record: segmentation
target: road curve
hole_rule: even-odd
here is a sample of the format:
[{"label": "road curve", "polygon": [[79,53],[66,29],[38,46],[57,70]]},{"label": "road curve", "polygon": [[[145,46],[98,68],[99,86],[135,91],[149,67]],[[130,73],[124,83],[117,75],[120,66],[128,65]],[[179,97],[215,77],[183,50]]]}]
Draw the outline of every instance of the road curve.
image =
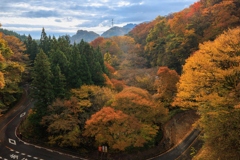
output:
[{"label": "road curve", "polygon": [[198,136],[199,136],[200,132],[198,129],[194,129],[183,141],[176,146],[172,148],[166,152],[161,154],[158,156],[148,159],[149,160],[173,160],[177,159],[180,155],[182,155],[183,152],[188,149],[188,148]]},{"label": "road curve", "polygon": [[22,119],[26,116],[27,112],[31,107],[31,101],[24,96],[23,97],[23,98],[19,104],[15,107],[6,115],[0,118],[0,159],[7,160],[14,160],[12,159],[21,160],[73,160],[80,159],[84,160],[84,158],[80,158],[75,156],[70,155],[55,151],[38,146],[30,144],[27,143],[20,140],[16,135],[16,129],[17,127],[20,123]]}]

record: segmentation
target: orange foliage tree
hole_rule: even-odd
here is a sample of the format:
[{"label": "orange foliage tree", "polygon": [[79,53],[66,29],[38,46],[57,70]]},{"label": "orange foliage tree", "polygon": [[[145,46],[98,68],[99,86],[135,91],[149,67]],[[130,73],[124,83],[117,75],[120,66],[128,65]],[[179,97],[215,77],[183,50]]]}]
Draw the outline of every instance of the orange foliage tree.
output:
[{"label": "orange foliage tree", "polygon": [[136,147],[141,147],[148,141],[152,140],[155,136],[157,132],[157,127],[153,127],[145,124],[141,124],[137,119],[118,110],[114,110],[113,108],[109,107],[105,107],[100,110],[100,111],[93,115],[91,117],[86,123],[85,130],[83,135],[87,136],[94,137],[98,145],[105,144],[107,143],[111,150],[112,149],[124,151],[126,148],[131,146]]},{"label": "orange foliage tree", "polygon": [[[104,58],[106,62],[106,58],[107,59],[107,62],[115,67],[119,65],[120,61],[119,60],[119,56],[121,56],[123,52],[122,51],[116,42],[109,38],[106,38],[100,37],[96,39],[90,43],[95,49],[99,47],[100,51],[104,54]],[[105,57],[109,57],[107,58]]]},{"label": "orange foliage tree", "polygon": [[239,12],[237,17],[237,12],[240,11],[238,6],[237,5],[233,0],[228,0],[230,1],[223,1],[220,3],[205,9],[205,20],[211,24],[204,32],[204,39],[209,39],[210,36],[212,40],[223,31],[227,29],[229,26],[234,27],[239,25],[240,18]]},{"label": "orange foliage tree", "polygon": [[177,87],[176,85],[179,80],[179,76],[180,77],[175,70],[171,70],[167,67],[159,67],[159,69],[157,73],[157,77],[154,84],[157,90],[157,94],[154,96],[162,102],[169,106],[175,96],[175,95],[177,91]]},{"label": "orange foliage tree", "polygon": [[143,123],[150,124],[154,124],[161,122],[165,117],[167,113],[167,109],[166,109],[162,106],[155,103],[154,102],[151,95],[145,90],[135,87],[126,87],[121,92],[116,95],[114,100],[111,106],[116,109],[120,110],[129,115],[132,116],[136,117],[137,119]]}]

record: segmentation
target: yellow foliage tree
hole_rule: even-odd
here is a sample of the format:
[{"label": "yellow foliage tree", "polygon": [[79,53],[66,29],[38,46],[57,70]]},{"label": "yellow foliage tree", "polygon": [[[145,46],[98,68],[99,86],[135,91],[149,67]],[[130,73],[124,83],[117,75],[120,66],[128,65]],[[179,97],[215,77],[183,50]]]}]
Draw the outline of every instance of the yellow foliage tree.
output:
[{"label": "yellow foliage tree", "polygon": [[[15,97],[17,93],[21,92],[21,90],[18,85],[21,82],[22,74],[25,69],[25,68],[24,64],[18,61],[13,59],[14,55],[14,53],[12,50],[11,45],[8,44],[8,41],[5,40],[5,36],[1,33],[0,34],[0,90],[0,114],[4,111],[8,109],[8,108],[12,103],[16,101],[16,97]],[[23,55],[22,51],[21,54],[19,51],[18,56]],[[15,43],[15,47],[19,46]]]},{"label": "yellow foliage tree", "polygon": [[49,144],[54,145],[58,145],[62,147],[78,147],[81,141],[80,134],[81,134],[80,127],[79,128],[80,121],[78,118],[78,116],[81,111],[80,109],[79,111],[78,100],[75,98],[71,98],[70,100],[66,100],[64,101],[57,99],[52,105],[48,106],[48,113],[49,115],[43,117],[41,123],[43,125],[48,128],[47,129],[49,142]]},{"label": "yellow foliage tree", "polygon": [[164,119],[167,113],[167,109],[166,109],[162,106],[157,104],[154,102],[152,97],[149,93],[149,92],[140,88],[134,87],[128,87],[116,95],[114,100],[111,106],[116,109],[120,110],[129,115],[134,116],[140,121],[148,124],[157,123],[161,122],[162,119]]},{"label": "yellow foliage tree", "polygon": [[193,108],[197,109],[201,116],[199,125],[203,130],[205,143],[203,151],[199,158],[208,159],[217,159],[221,160],[228,159],[239,159],[240,157],[239,147],[240,143],[240,125],[239,121],[240,117],[240,112],[239,107],[240,101],[239,97],[240,75],[240,28],[238,28],[229,30],[225,32],[213,41],[205,42],[199,46],[199,50],[192,55],[186,62],[183,68],[183,73],[178,84],[178,92],[173,104],[185,108]]}]

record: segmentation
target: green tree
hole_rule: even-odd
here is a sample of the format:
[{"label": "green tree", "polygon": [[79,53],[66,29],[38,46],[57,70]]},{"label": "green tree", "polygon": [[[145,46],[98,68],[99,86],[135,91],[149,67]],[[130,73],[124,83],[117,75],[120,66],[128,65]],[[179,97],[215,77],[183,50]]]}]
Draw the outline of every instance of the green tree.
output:
[{"label": "green tree", "polygon": [[86,84],[88,85],[93,83],[88,63],[85,57],[86,56],[79,51],[83,49],[81,48],[75,44],[73,46],[72,52],[70,56],[70,61],[68,77],[67,79],[68,79],[69,86],[71,86],[71,88],[78,88],[82,86],[80,85]]},{"label": "green tree", "polygon": [[53,86],[54,94],[55,98],[61,98],[61,99],[65,98],[67,90],[66,92],[66,79],[64,75],[61,71],[59,65],[55,65],[57,66],[54,66],[52,70],[53,74]]},{"label": "green tree", "polygon": [[41,117],[45,115],[46,113],[47,106],[51,104],[53,100],[54,96],[53,91],[52,80],[53,76],[52,74],[49,60],[47,56],[43,51],[44,50],[40,50],[40,52],[37,56],[34,62],[34,65],[32,74],[32,78],[33,80],[31,86],[31,92],[32,96],[36,101],[35,105],[36,113],[37,114]]},{"label": "green tree", "polygon": [[63,74],[66,76],[68,74],[69,68],[69,62],[67,58],[67,57],[64,52],[63,52],[58,48],[54,49],[51,49],[49,58],[51,64],[51,68],[53,68],[57,66],[58,65],[60,69],[60,70],[62,73]]},{"label": "green tree", "polygon": [[30,34],[25,42],[26,48],[25,53],[29,55],[29,59],[33,62],[35,59],[38,52],[38,46],[36,41],[32,39],[31,35]]},{"label": "green tree", "polygon": [[106,72],[106,68],[105,68],[103,56],[101,54],[99,50],[95,50],[87,43],[83,41],[82,40],[78,46],[79,50],[81,54],[81,55],[85,57],[88,65],[89,66],[89,70],[91,75],[91,78],[93,82],[93,84],[98,85],[104,85],[105,80],[103,76],[103,67]]},{"label": "green tree", "polygon": [[50,41],[51,43],[51,38],[47,36],[47,35],[44,28],[42,28],[41,36],[40,41],[39,47],[43,50],[44,53],[48,55],[49,50],[50,51],[51,44]]}]

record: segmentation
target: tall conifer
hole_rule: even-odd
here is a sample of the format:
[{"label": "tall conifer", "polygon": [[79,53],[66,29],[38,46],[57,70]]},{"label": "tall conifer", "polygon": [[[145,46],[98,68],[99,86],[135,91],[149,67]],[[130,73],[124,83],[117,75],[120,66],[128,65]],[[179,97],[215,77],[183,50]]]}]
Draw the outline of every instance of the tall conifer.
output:
[{"label": "tall conifer", "polygon": [[46,112],[47,106],[51,104],[53,100],[54,97],[53,92],[53,87],[51,82],[53,77],[52,74],[51,70],[50,63],[47,56],[43,51],[44,50],[40,50],[40,52],[37,56],[34,62],[34,66],[32,76],[33,79],[32,84],[32,90],[31,92],[32,96],[36,101],[35,105],[36,113],[40,115],[38,116],[44,116]]}]

